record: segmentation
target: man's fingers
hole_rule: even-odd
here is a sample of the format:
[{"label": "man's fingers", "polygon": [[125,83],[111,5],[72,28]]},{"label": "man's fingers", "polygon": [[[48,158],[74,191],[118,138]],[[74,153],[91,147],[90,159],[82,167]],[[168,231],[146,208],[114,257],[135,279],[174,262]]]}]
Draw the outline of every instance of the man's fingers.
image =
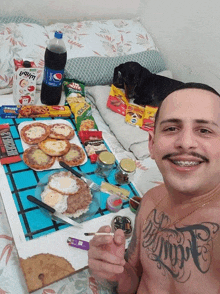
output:
[{"label": "man's fingers", "polygon": [[93,259],[89,259],[89,268],[96,271],[96,272],[101,273],[108,273],[113,275],[114,274],[119,274],[123,272],[124,270],[124,266],[120,265],[113,264],[105,262],[98,260]]},{"label": "man's fingers", "polygon": [[125,243],[125,236],[123,230],[119,229],[118,228],[115,232],[114,237],[114,242],[118,245],[126,244]]},{"label": "man's fingers", "polygon": [[119,257],[114,254],[112,254],[109,252],[108,251],[97,248],[93,249],[95,250],[89,250],[88,255],[89,259],[95,259],[104,261],[110,263],[120,265],[124,266],[125,262],[124,258]]}]

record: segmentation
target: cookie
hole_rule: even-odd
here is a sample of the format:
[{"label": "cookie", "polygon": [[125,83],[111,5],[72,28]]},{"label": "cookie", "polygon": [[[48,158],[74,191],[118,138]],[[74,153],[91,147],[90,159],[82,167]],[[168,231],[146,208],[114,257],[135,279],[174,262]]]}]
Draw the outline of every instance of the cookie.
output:
[{"label": "cookie", "polygon": [[57,123],[49,126],[50,132],[49,137],[51,138],[60,139],[64,139],[69,140],[73,138],[75,134],[75,133],[74,129],[70,126],[64,123]]},{"label": "cookie", "polygon": [[67,261],[64,257],[60,257],[52,254],[45,254],[41,253],[43,254],[38,254],[33,256],[26,259],[20,258],[20,262],[22,270],[23,271],[29,293],[37,290],[49,285],[66,277],[74,273],[75,270],[69,261]]},{"label": "cookie", "polygon": [[77,166],[83,163],[86,157],[84,150],[79,146],[71,142],[69,151],[64,155],[60,157],[59,156],[59,161],[63,161],[64,162],[70,166]]},{"label": "cookie", "polygon": [[48,137],[49,133],[49,128],[46,124],[37,122],[33,123],[32,123],[25,126],[20,130],[20,135],[22,140],[26,143],[30,145],[38,144],[40,142],[44,140]]},{"label": "cookie", "polygon": [[51,156],[61,156],[65,154],[69,151],[70,147],[70,143],[69,141],[65,139],[61,140],[50,138],[48,138],[43,141],[41,141],[38,145],[41,150],[47,154]]},{"label": "cookie", "polygon": [[46,154],[36,145],[34,146],[32,146],[26,149],[23,154],[23,160],[26,165],[35,170],[46,170],[50,168],[54,163],[55,161],[55,157],[52,157]]}]

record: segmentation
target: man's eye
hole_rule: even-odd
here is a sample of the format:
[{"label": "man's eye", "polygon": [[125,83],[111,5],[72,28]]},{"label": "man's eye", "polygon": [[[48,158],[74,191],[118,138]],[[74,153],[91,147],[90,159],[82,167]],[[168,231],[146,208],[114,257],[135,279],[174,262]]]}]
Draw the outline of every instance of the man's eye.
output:
[{"label": "man's eye", "polygon": [[177,130],[177,128],[175,127],[168,127],[163,130],[166,132],[173,132]]},{"label": "man's eye", "polygon": [[200,133],[205,134],[210,134],[212,132],[210,130],[206,129],[200,129]]}]

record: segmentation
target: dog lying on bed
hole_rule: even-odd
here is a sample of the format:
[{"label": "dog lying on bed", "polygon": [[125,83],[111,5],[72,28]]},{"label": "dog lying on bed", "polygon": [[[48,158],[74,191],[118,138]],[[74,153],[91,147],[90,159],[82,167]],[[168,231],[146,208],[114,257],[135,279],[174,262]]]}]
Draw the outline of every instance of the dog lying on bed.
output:
[{"label": "dog lying on bed", "polygon": [[125,89],[125,94],[128,100],[130,99],[134,99],[133,103],[144,106],[147,105],[154,106],[158,106],[161,101],[170,93],[177,88],[183,84],[182,82],[172,79],[154,74],[153,74],[147,69],[143,67],[137,62],[127,62],[120,65],[114,69],[113,83],[116,87]]}]

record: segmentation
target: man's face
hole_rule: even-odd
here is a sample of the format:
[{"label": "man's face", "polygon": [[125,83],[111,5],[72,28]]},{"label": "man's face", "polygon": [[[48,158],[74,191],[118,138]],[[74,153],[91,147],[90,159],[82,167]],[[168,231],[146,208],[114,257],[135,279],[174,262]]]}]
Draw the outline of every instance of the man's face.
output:
[{"label": "man's face", "polygon": [[220,98],[216,95],[208,91],[197,89],[184,89],[172,93],[163,101],[156,126],[155,133],[151,132],[149,138],[149,148],[151,156],[156,162],[163,176],[166,185],[169,191],[174,192],[179,192],[188,195],[200,195],[208,192],[214,188],[220,181]]}]

